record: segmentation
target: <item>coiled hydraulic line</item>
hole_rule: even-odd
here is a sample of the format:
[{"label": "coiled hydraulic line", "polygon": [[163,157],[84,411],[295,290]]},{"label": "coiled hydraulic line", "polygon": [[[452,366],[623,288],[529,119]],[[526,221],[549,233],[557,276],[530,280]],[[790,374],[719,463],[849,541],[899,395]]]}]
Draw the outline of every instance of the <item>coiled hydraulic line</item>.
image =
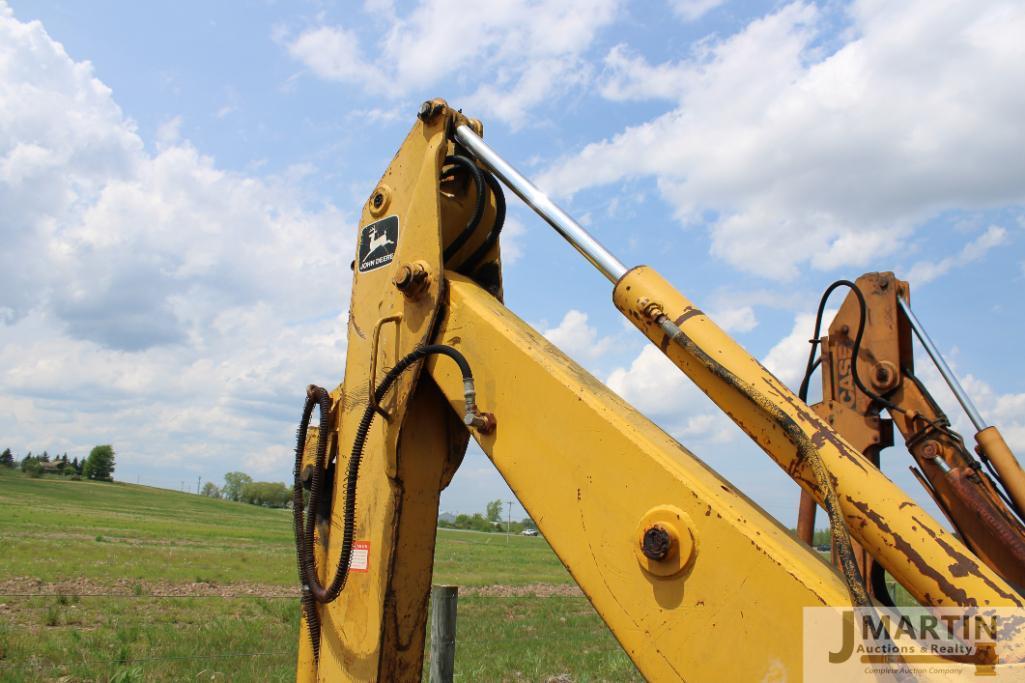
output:
[{"label": "coiled hydraulic line", "polygon": [[465,156],[457,154],[448,156],[444,159],[442,177],[450,175],[454,167],[461,168],[469,173],[474,185],[475,193],[474,210],[467,224],[457,237],[445,248],[443,256],[446,263],[461,249],[472,236],[479,226],[486,206],[486,187],[495,198],[495,216],[493,224],[485,240],[463,262],[456,270],[465,275],[471,276],[487,253],[497,242],[505,222],[506,212],[506,202],[503,189],[495,176]]},{"label": "coiled hydraulic line", "polygon": [[478,226],[483,215],[485,204],[485,180],[484,173],[476,163],[467,157],[460,155],[450,155],[445,158],[443,165],[443,176],[448,175],[444,170],[444,166],[458,166],[469,173],[475,188],[475,199],[474,212],[462,232],[445,248],[443,256],[446,263],[452,258],[473,234]]},{"label": "coiled hydraulic line", "polygon": [[[355,506],[360,463],[369,429],[377,413],[375,409],[398,377],[417,362],[431,355],[446,355],[459,366],[464,385],[464,425],[487,431],[493,424],[493,416],[481,414],[477,407],[473,376],[469,364],[460,352],[448,345],[425,345],[416,349],[401,359],[384,377],[374,392],[373,401],[368,402],[357,428],[347,467],[342,546],[341,553],[332,579],[326,588],[319,580],[314,550],[315,511],[318,507],[322,496],[328,433],[330,428],[330,398],[326,389],[310,385],[297,433],[293,496],[293,517],[299,575],[302,588],[302,601],[315,659],[319,661],[320,625],[315,603],[329,603],[335,600],[344,588],[347,579],[355,532]],[[303,452],[314,406],[320,409],[320,425],[308,503],[308,514],[304,515],[302,472]]]},{"label": "coiled hydraulic line", "polygon": [[468,275],[474,272],[489,250],[497,243],[506,218],[506,202],[503,189],[498,181],[490,172],[482,170],[485,180],[495,198],[496,209],[494,222],[492,228],[484,242],[467,258],[459,268],[459,272]]}]

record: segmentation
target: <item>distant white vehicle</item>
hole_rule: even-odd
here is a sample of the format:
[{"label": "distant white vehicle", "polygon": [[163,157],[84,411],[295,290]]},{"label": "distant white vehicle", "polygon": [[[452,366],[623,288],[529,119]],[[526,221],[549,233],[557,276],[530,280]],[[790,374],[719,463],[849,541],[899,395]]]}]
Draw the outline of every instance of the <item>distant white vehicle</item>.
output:
[{"label": "distant white vehicle", "polygon": [[521,535],[526,536],[538,536],[538,531],[535,529],[524,529],[521,533]]}]

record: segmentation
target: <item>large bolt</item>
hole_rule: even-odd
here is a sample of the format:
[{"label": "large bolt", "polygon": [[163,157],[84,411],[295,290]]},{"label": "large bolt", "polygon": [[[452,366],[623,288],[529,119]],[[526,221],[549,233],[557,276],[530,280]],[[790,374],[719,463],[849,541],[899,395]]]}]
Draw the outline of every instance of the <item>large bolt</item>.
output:
[{"label": "large bolt", "polygon": [[393,278],[393,284],[401,291],[407,290],[411,284],[413,279],[413,269],[407,264],[400,267]]},{"label": "large bolt", "polygon": [[672,544],[672,538],[670,534],[666,529],[659,525],[655,525],[645,530],[642,541],[641,548],[644,555],[649,559],[658,561],[666,558],[670,551]]},{"label": "large bolt", "polygon": [[469,428],[474,428],[480,433],[485,435],[491,433],[494,429],[497,423],[493,413],[481,412],[479,413],[468,413],[464,415],[464,424]]},{"label": "large bolt", "polygon": [[923,444],[921,453],[923,457],[930,459],[936,458],[940,456],[942,452],[942,448],[938,442],[934,440],[928,440]]},{"label": "large bolt", "polygon": [[877,363],[874,369],[872,380],[873,384],[880,390],[886,390],[890,389],[897,383],[899,376],[896,367],[893,363],[884,360]]},{"label": "large bolt", "polygon": [[417,114],[418,118],[425,123],[427,123],[437,115],[443,108],[443,101],[435,101],[429,100],[422,103]]},{"label": "large bolt", "polygon": [[398,268],[392,280],[395,287],[408,297],[413,298],[418,297],[426,288],[429,281],[429,272],[428,267],[423,261],[418,261],[411,264],[404,264]]}]

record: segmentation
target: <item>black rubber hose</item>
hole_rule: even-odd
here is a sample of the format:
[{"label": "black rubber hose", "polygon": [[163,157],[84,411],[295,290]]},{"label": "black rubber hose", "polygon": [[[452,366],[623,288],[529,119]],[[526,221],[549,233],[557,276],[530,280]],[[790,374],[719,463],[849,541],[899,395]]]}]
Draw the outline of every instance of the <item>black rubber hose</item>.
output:
[{"label": "black rubber hose", "polygon": [[487,253],[497,243],[506,218],[506,202],[503,189],[500,183],[491,173],[484,171],[483,175],[495,199],[496,212],[492,228],[484,242],[463,262],[457,271],[468,275],[474,272]]},{"label": "black rubber hose", "polygon": [[[310,387],[297,434],[295,477],[293,496],[294,524],[298,562],[303,592],[303,602],[313,646],[315,658],[319,659],[320,626],[314,603],[329,603],[336,599],[344,587],[347,577],[355,531],[355,509],[357,484],[364,446],[372,422],[377,413],[375,409],[397,378],[412,365],[430,355],[445,355],[457,363],[465,383],[473,380],[471,368],[463,355],[454,348],[444,345],[425,345],[408,354],[389,370],[375,390],[374,400],[368,403],[357,428],[347,468],[343,529],[342,549],[333,579],[327,589],[319,582],[314,551],[315,513],[322,493],[327,437],[329,428],[330,400],[326,390],[319,387]],[[308,505],[310,513],[306,515],[304,524],[301,472],[303,455],[309,422],[314,405],[320,406],[321,423]]]},{"label": "black rubber hose", "polygon": [[[320,419],[316,456],[317,468],[321,467],[325,457],[330,413],[330,397],[325,389],[311,385],[308,390],[297,434],[297,440],[293,490],[293,520],[297,559],[300,582],[303,588],[301,602],[305,614],[315,659],[319,661],[320,623],[315,607],[313,594],[309,590],[306,578],[310,573],[316,574],[313,553],[306,553],[303,513],[303,499],[302,464],[309,424],[314,406],[319,407]],[[310,498],[310,519],[313,519],[316,506],[311,487]]]},{"label": "black rubber hose", "polygon": [[807,402],[807,396],[810,380],[815,368],[817,346],[821,343],[820,336],[821,325],[825,307],[831,293],[839,287],[846,286],[852,290],[859,302],[859,323],[852,350],[851,369],[852,378],[856,386],[867,396],[887,408],[895,409],[896,405],[870,390],[863,384],[857,372],[858,358],[863,335],[866,325],[867,307],[864,296],[859,287],[854,283],[848,280],[838,280],[830,285],[825,291],[821,297],[817,311],[813,336],[811,340],[811,349],[804,377],[801,383],[798,394],[802,401]]},{"label": "black rubber hose", "polygon": [[474,212],[463,231],[445,249],[443,255],[445,262],[452,258],[467,241],[478,227],[484,212],[485,204],[485,177],[483,172],[477,164],[469,158],[461,155],[450,155],[444,159],[444,166],[457,166],[469,172],[474,183],[476,192]]}]

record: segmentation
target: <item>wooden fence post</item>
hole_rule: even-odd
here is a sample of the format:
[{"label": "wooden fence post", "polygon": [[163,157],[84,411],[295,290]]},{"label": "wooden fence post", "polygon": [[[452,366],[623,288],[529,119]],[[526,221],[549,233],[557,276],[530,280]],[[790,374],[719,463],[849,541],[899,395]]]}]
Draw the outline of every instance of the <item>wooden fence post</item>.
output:
[{"label": "wooden fence post", "polygon": [[456,641],[456,622],[458,586],[435,586],[431,589],[431,628],[430,683],[452,683],[453,679]]}]

